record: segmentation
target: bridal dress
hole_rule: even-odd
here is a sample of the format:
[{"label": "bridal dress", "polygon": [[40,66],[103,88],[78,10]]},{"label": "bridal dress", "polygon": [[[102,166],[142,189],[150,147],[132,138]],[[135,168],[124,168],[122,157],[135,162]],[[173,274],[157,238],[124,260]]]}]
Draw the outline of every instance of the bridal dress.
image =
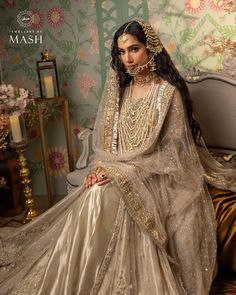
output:
[{"label": "bridal dress", "polygon": [[1,232],[0,257],[0,294],[39,294],[72,295],[76,294],[179,295],[200,295],[208,294],[216,269],[216,229],[213,206],[206,183],[210,183],[218,188],[234,189],[235,177],[231,170],[224,170],[220,164],[214,162],[203,145],[196,148],[192,138],[179,92],[165,80],[158,84],[153,82],[146,97],[134,100],[130,96],[130,87],[127,87],[121,102],[119,98],[119,90],[115,71],[111,70],[106,85],[95,125],[93,142],[94,154],[91,167],[104,167],[113,181],[103,186],[95,185],[88,189],[81,187],[71,193],[60,202],[28,224],[8,232]]}]

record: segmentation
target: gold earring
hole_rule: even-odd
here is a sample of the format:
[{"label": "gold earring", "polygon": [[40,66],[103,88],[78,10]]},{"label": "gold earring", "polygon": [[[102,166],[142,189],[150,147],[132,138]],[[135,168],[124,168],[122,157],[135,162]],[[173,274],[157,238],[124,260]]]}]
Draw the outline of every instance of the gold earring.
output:
[{"label": "gold earring", "polygon": [[156,71],[157,67],[155,59],[154,60],[155,55],[153,55],[150,60],[149,63],[150,72],[151,71],[153,72]]}]

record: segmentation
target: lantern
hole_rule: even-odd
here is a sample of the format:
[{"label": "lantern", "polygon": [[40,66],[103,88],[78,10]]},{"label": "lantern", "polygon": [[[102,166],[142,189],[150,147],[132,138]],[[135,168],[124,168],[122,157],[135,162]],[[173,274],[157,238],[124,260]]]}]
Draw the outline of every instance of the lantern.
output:
[{"label": "lantern", "polygon": [[53,97],[60,96],[60,92],[59,88],[58,77],[57,71],[56,60],[55,58],[50,58],[48,54],[48,51],[43,52],[45,53],[41,53],[42,57],[42,59],[36,62],[39,81],[40,95],[41,98],[49,98]]}]

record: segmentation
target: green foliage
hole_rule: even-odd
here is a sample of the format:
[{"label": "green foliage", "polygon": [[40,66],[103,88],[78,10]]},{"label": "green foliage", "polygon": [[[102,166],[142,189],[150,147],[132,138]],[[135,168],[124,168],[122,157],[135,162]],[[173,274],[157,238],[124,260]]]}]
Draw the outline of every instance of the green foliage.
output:
[{"label": "green foliage", "polygon": [[71,8],[71,4],[70,0],[59,0],[59,2],[62,8],[66,10],[70,10]]},{"label": "green foliage", "polygon": [[28,10],[30,6],[30,0],[19,0],[18,4],[19,10],[23,11],[24,10]]},{"label": "green foliage", "polygon": [[85,10],[80,9],[78,12],[79,17],[81,21],[86,19],[87,18],[87,14]]},{"label": "green foliage", "polygon": [[58,48],[62,50],[63,52],[68,53],[72,53],[74,48],[74,45],[72,41],[64,40],[60,40],[62,41],[57,41],[57,44]]},{"label": "green foliage", "polygon": [[187,69],[192,68],[197,66],[200,62],[201,61],[199,57],[193,56],[188,56],[180,51],[176,51],[174,55],[175,60],[179,62],[182,66],[183,68]]},{"label": "green foliage", "polygon": [[162,16],[162,21],[166,24],[164,25],[169,25],[171,23],[171,19],[170,15],[165,15],[167,16]]},{"label": "green foliage", "polygon": [[74,45],[72,41],[64,40],[58,41],[52,33],[48,30],[45,32],[45,36],[47,34],[52,41],[56,44],[59,49],[66,53],[72,53],[74,49]]},{"label": "green foliage", "polygon": [[78,60],[74,60],[70,65],[65,65],[59,69],[58,73],[61,80],[64,81],[70,79],[73,75],[78,64]]},{"label": "green foliage", "polygon": [[224,25],[226,26],[222,26],[221,30],[220,30],[222,35],[227,39],[230,39],[236,36],[236,27],[234,26],[228,25]]},{"label": "green foliage", "polygon": [[31,81],[33,81],[37,80],[37,75],[35,67],[36,67],[34,64],[34,69],[33,69],[30,67],[25,63],[23,63],[22,65],[21,63],[21,68]]},{"label": "green foliage", "polygon": [[191,29],[186,29],[180,32],[181,41],[184,42],[189,42],[196,36],[196,32],[195,30],[190,28]]},{"label": "green foliage", "polygon": [[38,50],[40,46],[39,44],[27,44],[23,46],[23,50],[24,56],[28,56],[27,57],[34,55]]}]

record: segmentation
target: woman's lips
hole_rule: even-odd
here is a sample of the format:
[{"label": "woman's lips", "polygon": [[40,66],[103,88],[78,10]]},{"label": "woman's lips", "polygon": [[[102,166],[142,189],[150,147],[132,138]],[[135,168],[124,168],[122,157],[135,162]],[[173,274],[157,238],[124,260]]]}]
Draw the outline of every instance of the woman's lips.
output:
[{"label": "woman's lips", "polygon": [[134,69],[137,65],[127,65],[126,68],[130,69]]}]

